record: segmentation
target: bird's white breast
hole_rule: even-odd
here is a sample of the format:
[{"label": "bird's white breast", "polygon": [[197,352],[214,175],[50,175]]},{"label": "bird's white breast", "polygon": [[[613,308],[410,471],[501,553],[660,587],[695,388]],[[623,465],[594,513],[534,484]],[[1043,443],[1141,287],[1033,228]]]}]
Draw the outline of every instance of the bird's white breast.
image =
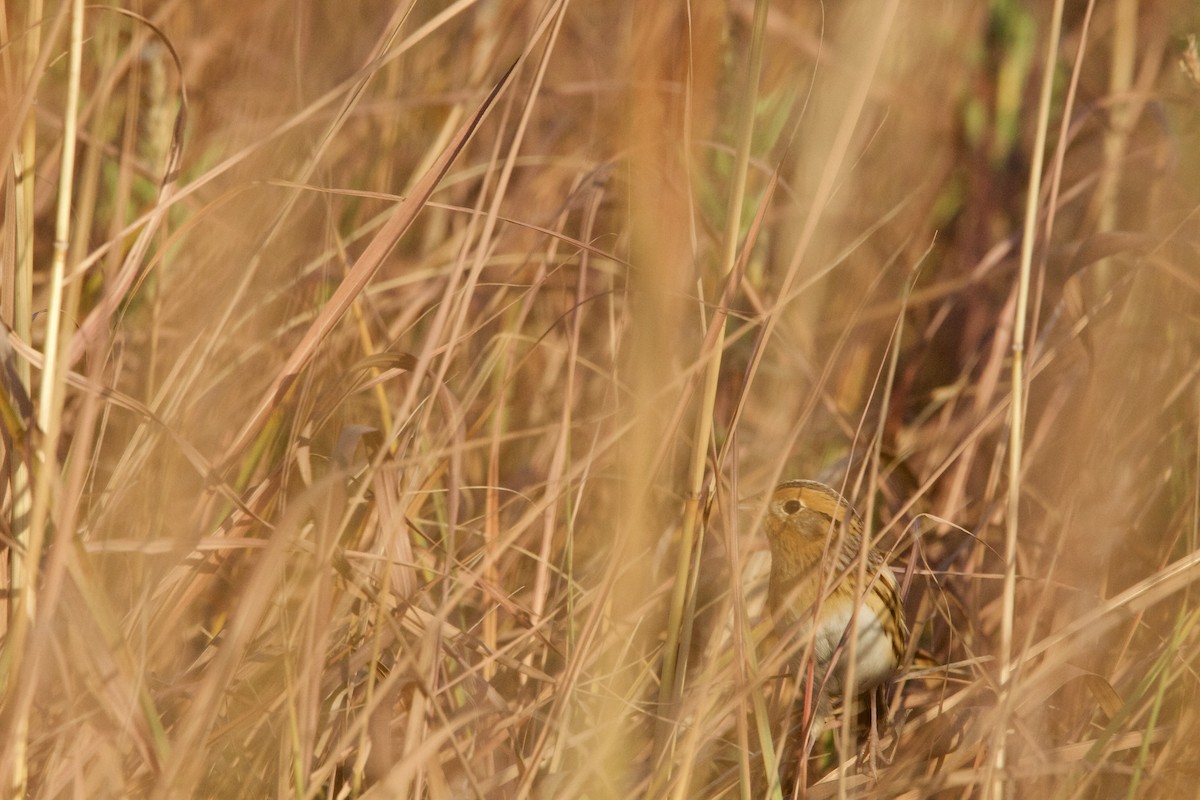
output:
[{"label": "bird's white breast", "polygon": [[[858,610],[857,641],[854,656],[855,661],[854,696],[867,691],[890,679],[896,668],[892,644],[879,619],[869,605],[861,603]],[[837,603],[837,607],[822,608],[822,623],[815,636],[815,662],[819,668],[830,663],[850,623],[851,607],[850,603]],[[834,695],[843,695],[850,656],[850,643],[848,637],[829,675],[825,690]],[[818,686],[825,676],[817,673]]]}]

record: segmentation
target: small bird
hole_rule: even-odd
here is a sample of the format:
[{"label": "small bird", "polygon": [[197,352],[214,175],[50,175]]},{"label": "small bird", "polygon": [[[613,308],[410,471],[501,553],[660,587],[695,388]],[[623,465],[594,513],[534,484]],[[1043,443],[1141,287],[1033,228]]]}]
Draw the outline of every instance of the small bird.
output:
[{"label": "small bird", "polygon": [[[780,483],[774,490],[767,509],[765,524],[772,556],[767,602],[778,634],[796,641],[801,651],[812,635],[816,709],[815,721],[829,712],[833,697],[858,696],[888,681],[898,670],[909,636],[899,595],[897,579],[879,551],[870,547],[866,553],[866,580],[864,586],[856,586],[864,527],[861,518],[840,494],[825,484],[805,479]],[[846,687],[850,646],[846,636],[854,609],[858,609],[853,687]]]}]

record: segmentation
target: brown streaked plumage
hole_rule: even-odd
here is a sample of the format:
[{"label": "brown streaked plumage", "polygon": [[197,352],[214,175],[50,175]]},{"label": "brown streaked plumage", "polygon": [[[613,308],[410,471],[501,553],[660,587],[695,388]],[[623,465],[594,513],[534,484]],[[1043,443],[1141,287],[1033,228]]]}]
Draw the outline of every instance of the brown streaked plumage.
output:
[{"label": "brown streaked plumage", "polygon": [[[768,602],[778,632],[799,641],[801,650],[815,629],[813,659],[818,687],[824,680],[825,689],[818,698],[818,713],[827,713],[831,697],[862,694],[889,680],[898,670],[909,635],[894,574],[877,549],[867,549],[866,592],[856,586],[863,531],[862,520],[839,493],[820,482],[796,479],[777,485],[768,506],[765,524],[772,555]],[[843,646],[835,664],[834,657],[850,623],[854,607],[859,607],[853,691],[846,692],[848,642]],[[826,593],[817,610],[818,594]]]}]

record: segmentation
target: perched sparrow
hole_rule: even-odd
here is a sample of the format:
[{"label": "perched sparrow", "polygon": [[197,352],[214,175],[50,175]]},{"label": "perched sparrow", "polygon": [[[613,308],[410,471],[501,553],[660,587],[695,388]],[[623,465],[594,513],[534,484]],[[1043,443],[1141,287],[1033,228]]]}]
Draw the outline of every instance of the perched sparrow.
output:
[{"label": "perched sparrow", "polygon": [[[867,549],[866,584],[856,587],[863,531],[862,520],[836,491],[817,481],[795,480],[777,485],[770,499],[765,522],[772,558],[767,602],[780,636],[794,637],[801,650],[816,628],[813,652],[815,687],[825,687],[816,697],[818,717],[828,712],[832,697],[863,694],[890,679],[898,669],[909,636],[894,574],[877,549]],[[853,687],[845,687],[850,647],[844,640],[854,608],[858,609]]]}]

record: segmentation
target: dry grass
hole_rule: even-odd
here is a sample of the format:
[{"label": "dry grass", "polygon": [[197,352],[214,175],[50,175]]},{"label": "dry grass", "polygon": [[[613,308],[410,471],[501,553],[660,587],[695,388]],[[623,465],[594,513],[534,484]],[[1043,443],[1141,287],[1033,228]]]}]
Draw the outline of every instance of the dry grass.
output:
[{"label": "dry grass", "polygon": [[[0,769],[6,793],[38,797],[758,797],[882,797],[1192,798],[1200,775],[1200,541],[1200,87],[1177,64],[1200,18],[1193,4],[1131,0],[1068,4],[1056,55],[1046,56],[1053,10],[1045,3],[762,3],[276,2],[135,4],[132,15],[94,6],[73,31],[72,3],[3,5],[3,240],[4,614],[0,654]],[[759,644],[765,545],[740,501],[787,477],[823,476],[852,495],[894,557],[916,639],[874,774],[837,761],[827,740],[801,769],[777,721],[780,655]],[[1010,437],[1015,306],[1022,280],[1029,293],[1016,459]],[[1027,279],[1019,268],[1030,163],[1046,155]],[[1039,86],[1055,70],[1044,142],[1036,133]]]}]

